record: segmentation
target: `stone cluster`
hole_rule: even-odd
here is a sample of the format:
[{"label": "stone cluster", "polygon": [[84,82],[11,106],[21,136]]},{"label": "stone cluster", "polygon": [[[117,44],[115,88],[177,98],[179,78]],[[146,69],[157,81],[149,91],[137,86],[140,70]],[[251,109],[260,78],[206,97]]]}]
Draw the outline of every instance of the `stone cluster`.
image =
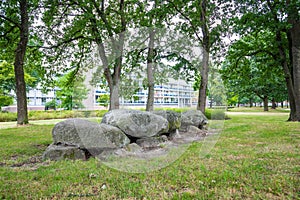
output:
[{"label": "stone cluster", "polygon": [[155,111],[151,112],[131,110],[113,110],[106,113],[103,118],[101,123],[92,122],[87,120],[76,118],[63,121],[56,124],[52,131],[53,142],[46,150],[43,155],[44,159],[56,160],[71,159],[80,159],[85,160],[91,157],[99,157],[108,153],[121,152],[119,151],[138,152],[149,151],[156,148],[161,148],[165,142],[171,142],[181,138],[188,140],[191,135],[205,136],[206,131],[201,128],[208,123],[207,118],[200,111],[194,110],[187,111],[181,114],[170,111]]}]

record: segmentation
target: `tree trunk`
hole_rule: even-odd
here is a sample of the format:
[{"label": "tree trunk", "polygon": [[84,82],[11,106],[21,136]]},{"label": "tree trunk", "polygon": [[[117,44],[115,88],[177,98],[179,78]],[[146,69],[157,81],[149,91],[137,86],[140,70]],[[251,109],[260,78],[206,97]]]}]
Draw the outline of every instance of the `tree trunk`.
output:
[{"label": "tree trunk", "polygon": [[25,0],[21,0],[20,3],[21,25],[20,23],[20,40],[18,44],[17,48],[15,52],[15,56],[14,69],[16,82],[16,86],[17,108],[17,124],[23,125],[28,123],[27,99],[26,92],[26,85],[24,77],[24,60],[26,52],[26,49],[28,41],[28,34],[29,24],[28,19],[29,21],[27,10],[27,1]]},{"label": "tree trunk", "polygon": [[251,109],[253,106],[253,102],[252,98],[249,99],[250,107]]},{"label": "tree trunk", "polygon": [[[287,57],[285,51],[285,49],[283,45],[283,41],[282,36],[280,31],[277,31],[276,34],[276,40],[278,44],[279,55],[281,59],[281,65],[285,74],[285,79],[287,87],[288,94],[288,98],[290,103],[290,115],[288,120],[291,121],[296,121],[296,109],[295,94],[294,90],[293,81],[290,68],[289,67]],[[289,48],[290,50],[291,48],[291,38],[289,33],[288,32]]]},{"label": "tree trunk", "polygon": [[148,90],[148,94],[147,98],[146,111],[153,111],[154,109],[154,65],[155,67],[154,58],[154,44],[155,30],[151,29],[149,35],[148,51],[147,58],[147,72]]},{"label": "tree trunk", "polygon": [[201,13],[200,17],[200,21],[202,24],[201,29],[203,37],[202,45],[203,51],[202,64],[200,72],[201,72],[201,78],[200,83],[198,100],[197,109],[204,113],[205,113],[206,100],[207,88],[208,80],[209,64],[210,44],[210,39],[209,34],[208,23],[209,23],[206,17],[207,13],[207,0],[202,0],[199,5],[201,9],[200,8]]},{"label": "tree trunk", "polygon": [[276,109],[276,103],[274,98],[272,98],[272,107],[270,108],[275,109]]},{"label": "tree trunk", "polygon": [[263,97],[264,111],[268,111],[268,97],[266,96]]},{"label": "tree trunk", "polygon": [[292,85],[291,89],[288,88],[288,92],[290,89],[293,93],[291,97],[289,96],[290,106],[291,112],[289,121],[300,121],[300,17],[299,12],[296,5],[296,1],[292,1],[288,0],[285,2],[287,3],[288,17],[288,21],[291,26],[291,27],[287,32],[287,33],[289,44],[290,65],[291,69],[290,69]]},{"label": "tree trunk", "polygon": [[199,110],[204,113],[205,113],[206,100],[207,94],[208,75],[209,67],[209,52],[205,50],[204,50],[203,54],[203,58],[201,74],[201,78],[199,92],[198,101],[197,110]]},{"label": "tree trunk", "polygon": [[117,83],[110,85],[110,99],[109,110],[119,109],[119,84],[117,81]]},{"label": "tree trunk", "polygon": [[300,121],[300,26],[299,15],[298,18],[298,22],[297,20],[293,18],[291,21],[292,25],[293,25],[291,29],[290,28],[292,47],[292,54],[293,82],[295,97],[295,109],[296,107],[295,115],[295,119],[292,121]]}]

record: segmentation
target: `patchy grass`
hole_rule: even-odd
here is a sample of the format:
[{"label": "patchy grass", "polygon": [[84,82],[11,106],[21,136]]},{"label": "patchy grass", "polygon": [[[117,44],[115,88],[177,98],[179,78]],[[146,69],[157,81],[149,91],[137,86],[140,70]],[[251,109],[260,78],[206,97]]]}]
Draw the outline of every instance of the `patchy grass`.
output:
[{"label": "patchy grass", "polygon": [[286,122],[288,114],[267,116],[255,115],[229,115],[232,120],[225,121],[225,127],[215,147],[204,158],[200,157],[202,142],[193,143],[187,151],[179,159],[169,166],[158,171],[142,174],[124,173],[109,168],[94,159],[86,161],[41,162],[40,157],[47,146],[52,142],[51,135],[52,125],[32,125],[24,127],[5,129],[0,130],[0,199],[93,199],[300,199],[300,123]]}]

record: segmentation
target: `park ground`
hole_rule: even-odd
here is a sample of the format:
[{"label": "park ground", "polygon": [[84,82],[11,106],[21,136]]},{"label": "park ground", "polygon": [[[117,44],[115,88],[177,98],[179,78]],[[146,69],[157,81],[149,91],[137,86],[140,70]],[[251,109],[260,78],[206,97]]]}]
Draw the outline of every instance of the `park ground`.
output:
[{"label": "park ground", "polygon": [[[204,141],[193,143],[181,157],[166,167],[157,171],[137,174],[117,171],[106,166],[95,159],[91,159],[87,161],[65,161],[53,162],[40,160],[42,153],[52,141],[51,130],[60,119],[31,122],[31,126],[15,127],[15,122],[4,122],[0,124],[0,199],[133,199],[300,199],[300,124],[296,122],[287,122],[288,112],[283,110],[266,113],[251,109],[247,110],[238,109],[228,112],[229,120],[225,120],[224,127],[214,147],[210,152],[203,157],[201,151]],[[93,118],[94,121],[99,121],[99,118]]]}]

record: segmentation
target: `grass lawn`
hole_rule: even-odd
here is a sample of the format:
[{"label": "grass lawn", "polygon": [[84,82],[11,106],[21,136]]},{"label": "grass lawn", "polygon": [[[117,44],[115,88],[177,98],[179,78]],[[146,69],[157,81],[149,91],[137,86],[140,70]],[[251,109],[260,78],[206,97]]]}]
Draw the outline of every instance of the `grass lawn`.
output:
[{"label": "grass lawn", "polygon": [[210,153],[203,158],[198,155],[203,142],[193,143],[180,159],[167,167],[157,171],[141,174],[120,172],[109,168],[94,159],[87,161],[78,161],[42,162],[40,156],[46,148],[52,141],[51,136],[53,125],[32,125],[24,127],[0,129],[0,199],[131,199],[300,199],[300,123],[286,122],[289,114],[267,115],[241,115],[228,113],[232,120],[226,120],[224,130],[215,146]]}]

